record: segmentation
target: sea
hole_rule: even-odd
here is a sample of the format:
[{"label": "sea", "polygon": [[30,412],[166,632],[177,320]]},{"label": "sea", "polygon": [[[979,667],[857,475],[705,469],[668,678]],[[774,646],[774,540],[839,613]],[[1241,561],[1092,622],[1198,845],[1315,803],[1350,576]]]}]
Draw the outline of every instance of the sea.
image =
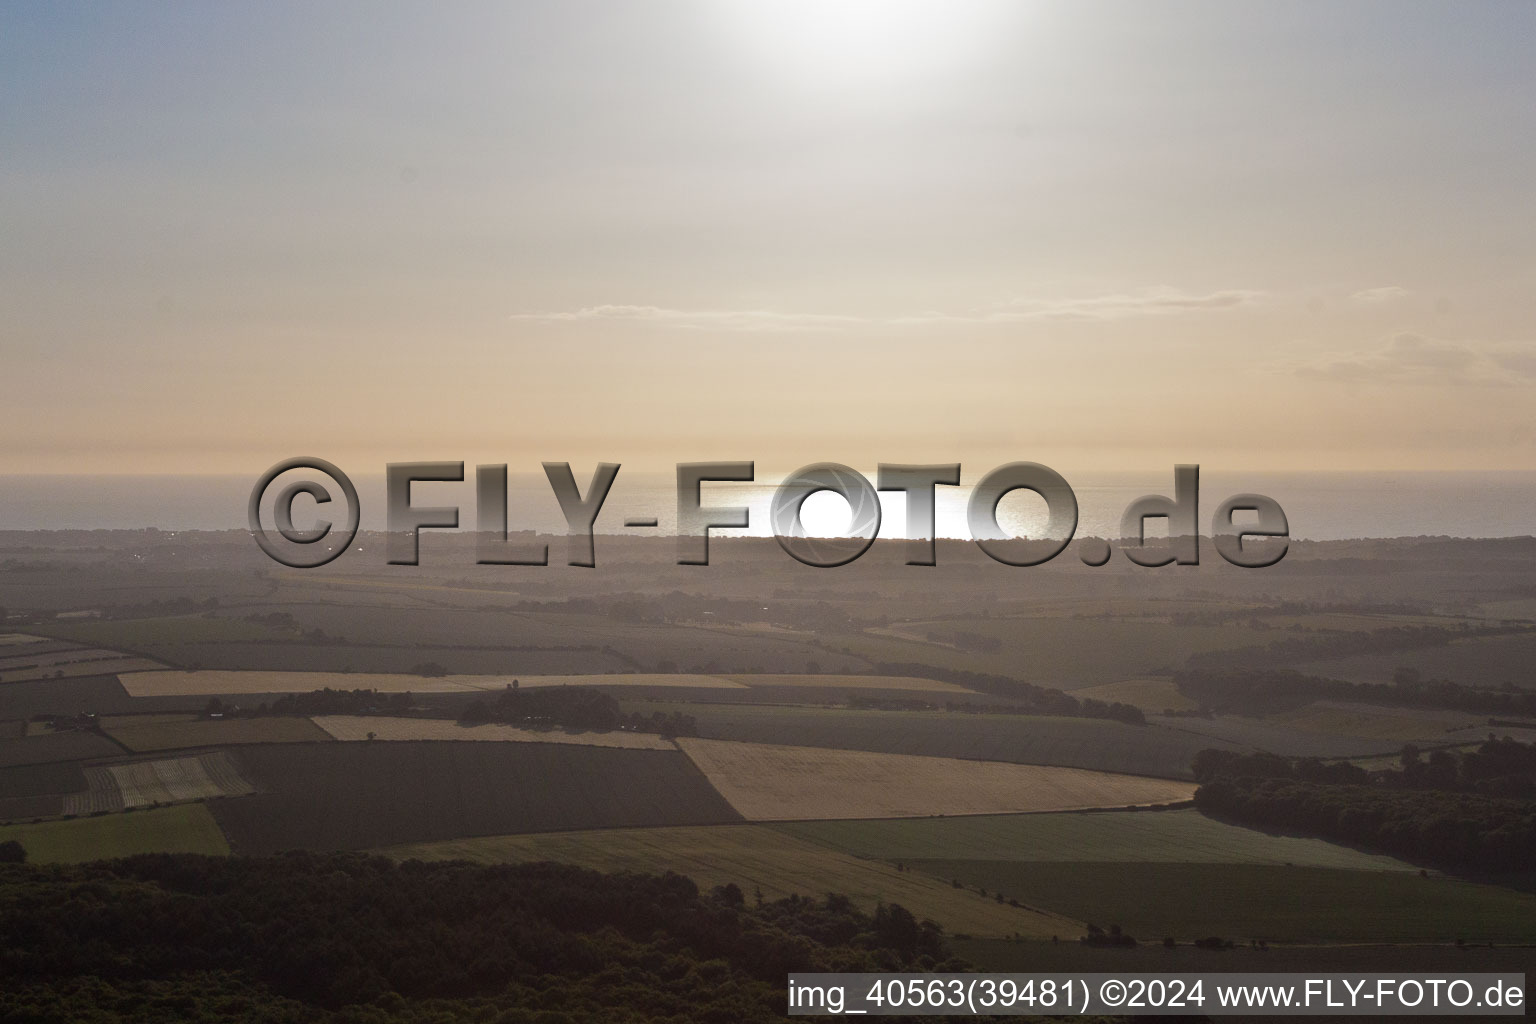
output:
[{"label": "sea", "polygon": [[[1536,472],[1244,472],[1201,469],[1199,515],[1203,531],[1219,503],[1232,494],[1258,492],[1282,506],[1293,538],[1316,540],[1434,536],[1485,538],[1536,535]],[[170,531],[244,529],[254,478],[246,476],[0,475],[0,530],[124,530],[151,528]],[[1117,536],[1125,507],[1141,495],[1174,493],[1172,466],[1163,472],[1063,473],[1078,502],[1077,536]],[[677,505],[676,484],[668,474],[626,473],[622,468],[597,519],[598,533],[644,535],[674,533]],[[550,485],[541,473],[509,476],[508,529],[562,533],[566,524]],[[749,511],[749,528],[720,534],[770,535],[769,509],[779,480],[762,474],[754,483],[706,483],[702,489],[704,506],[746,506]],[[459,506],[461,530],[478,528],[472,467],[465,483],[423,482],[412,487],[416,505]],[[1015,536],[1041,536],[1046,519],[1044,501],[1028,490],[1006,496],[998,507],[999,524]],[[848,532],[849,507],[838,494],[823,492],[808,498],[801,510],[808,535],[838,536]],[[940,537],[967,538],[966,506],[974,478],[962,477],[962,486],[937,488],[937,532]],[[384,477],[355,476],[363,530],[386,528]],[[881,537],[906,537],[905,497],[895,492],[881,494]],[[322,518],[342,520],[345,514],[301,496],[294,504],[294,524],[302,529]],[[627,528],[626,518],[656,518],[655,528]],[[585,494],[589,471],[576,467],[576,479]],[[271,497],[286,480],[269,490],[264,522],[270,524]],[[856,467],[873,481],[876,467]]]}]

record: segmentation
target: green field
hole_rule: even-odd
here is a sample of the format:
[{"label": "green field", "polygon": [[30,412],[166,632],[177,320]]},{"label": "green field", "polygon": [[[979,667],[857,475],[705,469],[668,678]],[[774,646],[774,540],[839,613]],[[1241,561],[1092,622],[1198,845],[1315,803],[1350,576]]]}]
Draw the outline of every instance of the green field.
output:
[{"label": "green field", "polygon": [[210,809],[237,853],[262,854],[294,849],[329,850],[368,849],[479,836],[605,828],[674,826],[737,823],[742,819],[680,750],[653,750],[522,742],[367,741],[248,745],[228,751],[258,793],[214,801]]},{"label": "green field", "polygon": [[102,730],[132,752],[143,752],[235,744],[331,741],[331,737],[306,717],[272,717],[209,719],[192,716],[162,715],[116,716],[103,720]]},{"label": "green field", "polygon": [[23,647],[17,654],[14,648],[0,648],[0,683],[10,684],[33,680],[51,680],[113,674],[157,667],[157,663],[145,658],[124,654],[119,651],[90,646],[37,645],[48,649],[38,651]]},{"label": "green field", "polygon": [[94,676],[74,679],[70,678],[0,684],[0,718],[28,720],[39,714],[60,714],[71,715],[87,712],[99,714],[132,710],[135,705],[114,676]]},{"label": "green field", "polygon": [[155,852],[179,852],[223,855],[229,853],[229,845],[204,804],[196,803],[134,812],[124,812],[66,820],[0,826],[0,842],[16,840],[26,849],[29,863],[70,863]]},{"label": "green field", "polygon": [[[947,668],[1003,674],[1038,684],[1067,690],[1172,671],[1197,652],[1243,648],[1264,642],[1269,635],[1242,621],[1219,625],[1175,626],[1155,618],[1086,617],[966,618],[904,622],[876,632],[830,636],[827,643],[874,661],[919,662]],[[983,636],[999,643],[997,649],[985,653],[946,641],[958,633]]]},{"label": "green field", "polygon": [[1364,870],[1414,870],[1402,861],[1311,838],[1273,835],[1219,822],[1193,809],[1166,811],[1031,814],[894,820],[797,822],[774,825],[782,832],[861,857],[906,861],[932,858],[1026,862],[1057,862],[1075,858],[1088,862],[1137,862],[1294,865]]},{"label": "green field", "polygon": [[1206,747],[1229,747],[1234,745],[1171,727],[1129,725],[1111,720],[1042,716],[863,710],[859,709],[620,701],[625,711],[679,710],[696,718],[701,736],[705,738],[1072,767],[1185,779],[1190,778],[1190,765],[1195,754]]},{"label": "green field", "polygon": [[907,866],[1065,915],[1107,927],[1116,923],[1138,938],[1155,940],[1168,935],[1184,941],[1207,935],[1284,942],[1451,942],[1460,937],[1470,942],[1536,943],[1536,895],[1444,877],[1397,871],[1355,871],[1316,867],[1231,864],[1044,862],[964,859],[908,860]]},{"label": "green field", "polygon": [[957,953],[980,970],[994,972],[1085,972],[1130,973],[1187,972],[1423,973],[1435,976],[1445,971],[1530,973],[1533,959],[1531,947],[1455,947],[1448,944],[1397,945],[1377,944],[1269,946],[1261,951],[1244,944],[1230,950],[1204,950],[1182,941],[1175,949],[1163,948],[1159,938],[1132,948],[1089,947],[1075,942],[1050,943],[977,937],[957,939],[953,944]]},{"label": "green field", "polygon": [[1160,812],[1069,813],[887,821],[796,822],[773,826],[781,832],[855,856],[892,862],[977,890],[1106,927],[1118,923],[1137,938],[1159,940],[1167,934],[1186,942],[1205,935],[1293,942],[1371,942],[1536,941],[1536,895],[1436,875],[1425,878],[1405,862],[1310,838],[1272,835],[1218,822],[1192,809]]},{"label": "green field", "polygon": [[[65,730],[44,733],[0,741],[0,767],[9,767],[117,756],[123,753],[118,745],[105,737],[92,732]],[[0,791],[0,798],[12,795]]]},{"label": "green field", "polygon": [[83,619],[49,622],[47,632],[51,636],[104,647],[149,653],[152,648],[173,648],[184,644],[256,641],[272,638],[273,633],[268,627],[239,619],[206,616],[202,614],[135,619]]},{"label": "green field", "polygon": [[1151,677],[1147,678],[1131,679],[1080,688],[1073,691],[1073,695],[1081,699],[1096,699],[1101,701],[1126,703],[1136,707],[1147,713],[1155,714],[1170,710],[1176,711],[1197,710],[1198,702],[1180,692],[1170,677]]},{"label": "green field", "polygon": [[864,672],[870,667],[866,661],[832,654],[811,639],[777,633],[758,635],[740,630],[680,623],[630,623],[599,615],[493,607],[507,596],[499,589],[467,588],[412,579],[403,574],[390,578],[328,577],[325,584],[301,580],[296,594],[285,576],[281,600],[241,606],[238,615],[290,613],[298,630],[320,629],[334,642],[318,645],[304,641],[296,631],[273,630],[265,643],[176,641],[177,646],[150,649],[182,665],[197,661],[205,668],[341,671],[406,672],[421,661],[436,661],[455,674],[575,674],[654,670],[665,660],[682,672],[804,672],[807,662],[815,659],[828,671]]},{"label": "green field", "polygon": [[1449,734],[1486,727],[1488,715],[1454,711],[1376,706],[1349,702],[1321,700],[1302,708],[1270,715],[1266,720],[1291,728],[1322,733],[1402,743],[1409,742],[1426,743],[1445,742]]},{"label": "green field", "polygon": [[817,897],[829,892],[845,893],[867,911],[881,901],[899,903],[919,917],[933,918],[951,931],[987,936],[1075,934],[1080,925],[985,898],[923,874],[841,854],[760,825],[610,830],[498,836],[394,847],[383,851],[398,859],[461,859],[484,863],[548,860],[577,864],[602,871],[677,872],[691,877],[703,888],[735,882],[750,899],[757,889],[769,900],[796,894]]},{"label": "green field", "polygon": [[1509,683],[1524,689],[1536,688],[1536,678],[1529,667],[1536,662],[1536,632],[1473,638],[1444,645],[1313,661],[1296,665],[1297,671],[1354,682],[1388,683],[1399,668],[1412,668],[1428,679],[1445,679],[1471,686],[1499,687]]},{"label": "green field", "polygon": [[1212,717],[1173,717],[1149,716],[1149,723],[1202,740],[1205,746],[1223,746],[1267,751],[1284,755],[1338,759],[1393,752],[1401,749],[1402,741],[1388,738],[1339,734],[1299,727],[1275,718],[1259,718],[1230,715],[1216,715]]},{"label": "green field", "polygon": [[597,650],[561,651],[510,651],[505,649],[428,647],[409,644],[358,646],[343,643],[315,644],[275,635],[271,640],[235,641],[153,645],[146,649],[155,657],[174,666],[243,671],[287,671],[407,673],[422,662],[437,662],[453,673],[492,674],[513,671],[530,674],[624,672],[627,664],[613,655]]}]

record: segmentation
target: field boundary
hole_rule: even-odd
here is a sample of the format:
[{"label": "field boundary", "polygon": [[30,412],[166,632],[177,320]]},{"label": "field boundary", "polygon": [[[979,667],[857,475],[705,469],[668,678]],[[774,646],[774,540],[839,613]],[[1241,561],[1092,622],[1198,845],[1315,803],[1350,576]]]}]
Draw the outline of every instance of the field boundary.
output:
[{"label": "field boundary", "polygon": [[818,747],[682,737],[676,742],[731,805],[748,820],[768,822],[789,820],[923,818],[1160,805],[1193,798],[1194,783],[1093,770]]}]

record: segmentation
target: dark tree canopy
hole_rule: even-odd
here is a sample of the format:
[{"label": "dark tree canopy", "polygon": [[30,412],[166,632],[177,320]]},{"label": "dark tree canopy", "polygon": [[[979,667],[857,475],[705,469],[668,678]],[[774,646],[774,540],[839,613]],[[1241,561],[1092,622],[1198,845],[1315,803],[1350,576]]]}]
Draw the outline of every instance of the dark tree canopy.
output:
[{"label": "dark tree canopy", "polygon": [[550,863],[497,866],[392,861],[363,855],[295,853],[267,859],[154,855],[69,867],[0,867],[0,1020],[170,1019],[299,1021],[414,1020],[768,1022],[783,1018],[785,977],[791,970],[842,971],[955,969],[938,927],[893,904],[864,915],[845,898],[789,899],[749,906],[736,885],[701,894],[692,881],[679,875],[606,874]]}]

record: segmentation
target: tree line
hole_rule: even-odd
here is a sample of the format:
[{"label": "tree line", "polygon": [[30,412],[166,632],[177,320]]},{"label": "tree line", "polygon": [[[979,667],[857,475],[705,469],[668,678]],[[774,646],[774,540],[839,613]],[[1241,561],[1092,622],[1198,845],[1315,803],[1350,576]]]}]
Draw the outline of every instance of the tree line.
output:
[{"label": "tree line", "polygon": [[228,717],[258,717],[272,715],[297,715],[301,716],[380,713],[401,714],[412,708],[414,697],[410,691],[385,693],[372,689],[345,690],[324,688],[315,691],[285,694],[255,705],[229,706],[219,697],[211,697],[204,707],[204,714]]},{"label": "tree line", "polygon": [[1118,702],[1106,702],[1091,698],[1078,698],[1059,690],[1040,686],[1006,676],[913,663],[886,663],[875,664],[872,675],[911,676],[951,683],[984,693],[1009,699],[1018,705],[1007,709],[1012,712],[1055,716],[1111,719],[1138,725],[1145,724],[1145,715],[1138,707]]},{"label": "tree line", "polygon": [[533,729],[558,727],[578,730],[603,732],[623,729],[631,731],[655,733],[669,737],[698,735],[695,717],[679,712],[668,714],[658,711],[646,716],[640,712],[624,713],[617,699],[610,694],[590,687],[565,686],[520,688],[515,680],[491,700],[478,699],[467,705],[459,720],[467,725],[497,722]]},{"label": "tree line", "polygon": [[1529,871],[1536,842],[1536,747],[1507,739],[1491,739],[1472,752],[1433,751],[1426,760],[1412,745],[1404,749],[1398,769],[1369,770],[1354,764],[1207,749],[1196,756],[1193,769],[1200,786],[1195,795],[1196,806],[1215,816],[1265,828],[1293,830],[1362,846],[1455,871],[1478,873]]},{"label": "tree line", "polygon": [[508,1022],[777,1022],[785,1012],[784,979],[790,971],[956,970],[966,966],[949,955],[941,928],[893,904],[866,915],[844,897],[750,900],[733,884],[703,894],[691,880],[675,874],[607,874],[551,863],[487,866],[457,862],[397,862],[365,855],[293,853],[265,859],[155,854],[71,867],[0,866],[0,1020],[165,1019],[381,1022],[469,1019]]},{"label": "tree line", "polygon": [[1194,670],[1176,672],[1174,682],[1180,692],[1198,702],[1204,710],[1240,713],[1264,713],[1297,708],[1320,698],[1382,705],[1457,710],[1495,715],[1505,714],[1536,717],[1536,690],[1476,688],[1441,679],[1425,679],[1413,669],[1398,669],[1392,683],[1358,683],[1303,674],[1294,670]]},{"label": "tree line", "polygon": [[1532,626],[1519,624],[1486,626],[1399,626],[1377,630],[1344,631],[1319,635],[1288,636],[1264,646],[1194,652],[1186,663],[1194,669],[1252,669],[1280,663],[1308,661],[1444,646],[1456,641],[1533,632]]}]

